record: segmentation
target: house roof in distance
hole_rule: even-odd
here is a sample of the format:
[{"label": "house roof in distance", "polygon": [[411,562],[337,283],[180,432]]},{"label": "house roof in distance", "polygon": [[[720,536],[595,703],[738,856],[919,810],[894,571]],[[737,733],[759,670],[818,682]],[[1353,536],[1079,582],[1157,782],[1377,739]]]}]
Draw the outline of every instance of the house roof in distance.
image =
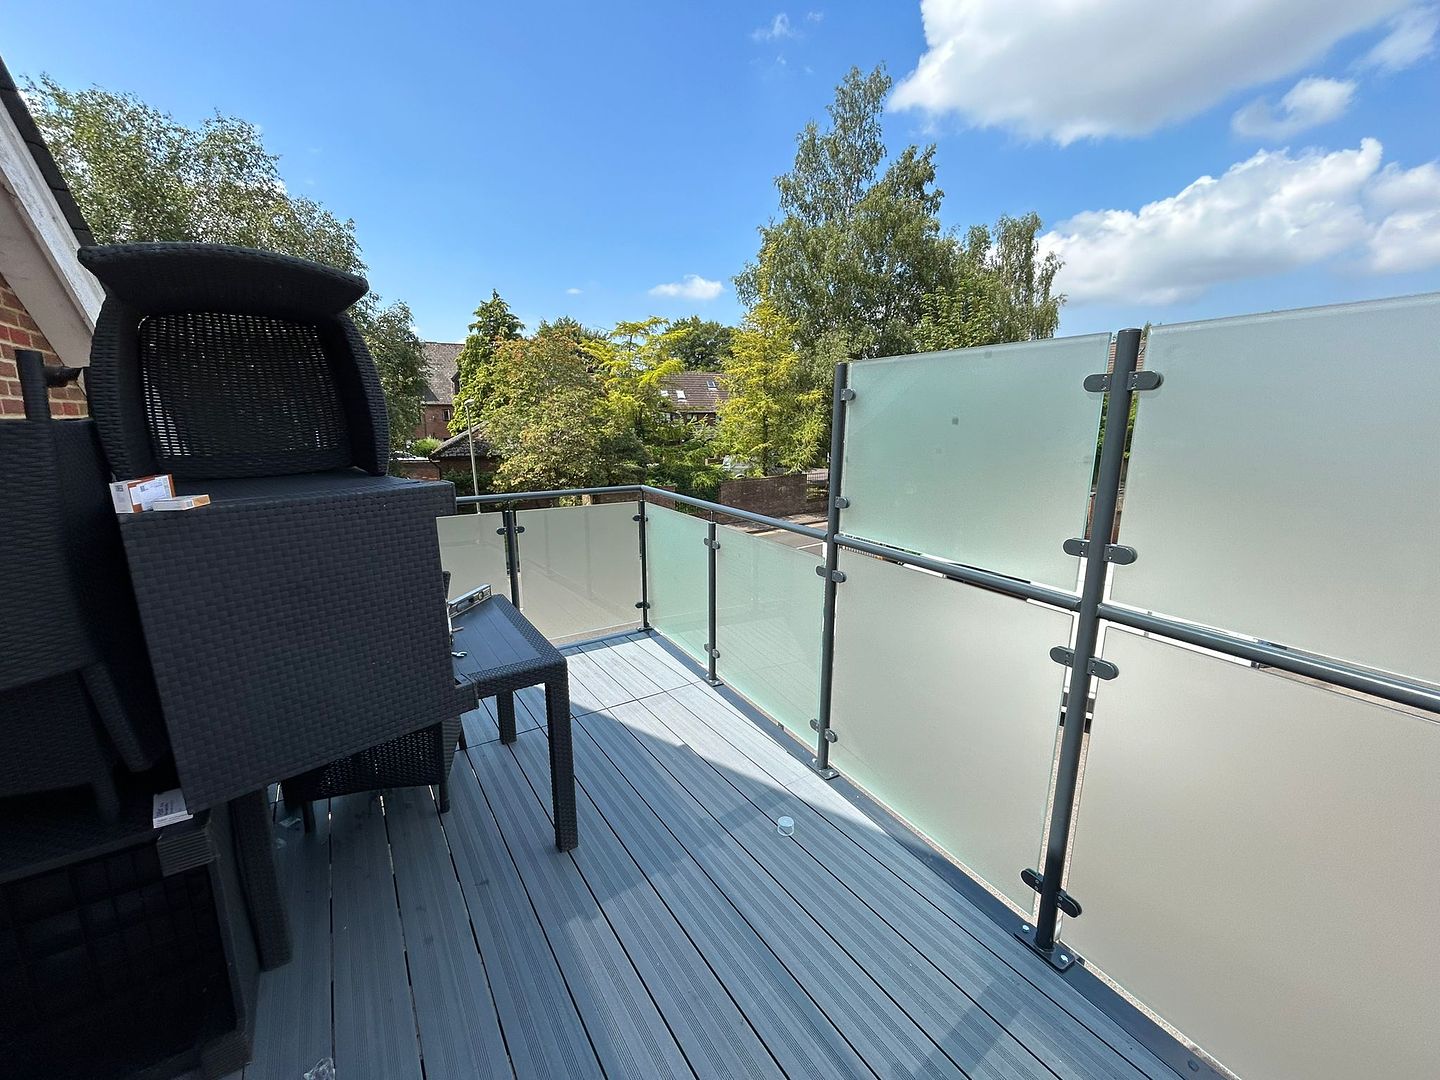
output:
[{"label": "house roof in distance", "polygon": [[[469,459],[470,453],[468,432],[462,432],[444,441],[428,456],[431,461]],[[474,443],[476,458],[487,458],[491,456],[492,450],[481,429],[477,426],[472,429],[475,436]]]},{"label": "house roof in distance", "polygon": [[427,385],[424,404],[452,405],[458,369],[457,362],[462,343],[437,342],[423,342],[423,349],[428,364]]},{"label": "house roof in distance", "polygon": [[719,405],[730,397],[724,374],[704,371],[684,371],[663,380],[662,393],[674,407],[675,412],[713,414],[718,412]]}]

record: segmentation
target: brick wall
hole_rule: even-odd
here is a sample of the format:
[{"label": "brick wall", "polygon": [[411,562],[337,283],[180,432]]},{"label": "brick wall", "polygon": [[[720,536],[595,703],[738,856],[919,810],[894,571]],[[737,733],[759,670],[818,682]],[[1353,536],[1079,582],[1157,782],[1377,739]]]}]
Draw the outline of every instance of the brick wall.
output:
[{"label": "brick wall", "polygon": [[[14,350],[27,348],[41,351],[48,365],[60,365],[59,359],[4,277],[0,275],[0,418],[22,417],[24,412]],[[50,391],[52,414],[58,417],[79,417],[88,414],[85,399],[78,386],[73,384]]]},{"label": "brick wall", "polygon": [[729,479],[722,482],[716,501],[728,505],[773,517],[782,517],[805,512],[808,508],[806,475],[802,474]]},{"label": "brick wall", "polygon": [[443,441],[452,436],[448,426],[452,408],[448,405],[426,403],[422,407],[422,420],[412,438],[435,438]]}]

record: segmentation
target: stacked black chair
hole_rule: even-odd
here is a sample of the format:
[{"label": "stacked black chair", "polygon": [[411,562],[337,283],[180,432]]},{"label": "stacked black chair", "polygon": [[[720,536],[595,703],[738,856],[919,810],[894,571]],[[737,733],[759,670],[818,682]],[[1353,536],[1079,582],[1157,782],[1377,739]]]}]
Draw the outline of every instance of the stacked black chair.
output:
[{"label": "stacked black chair", "polygon": [[191,809],[207,807],[287,777],[286,797],[297,802],[366,788],[444,782],[454,751],[459,711],[451,670],[435,518],[455,513],[452,485],[387,477],[388,424],[376,367],[346,311],[368,288],[361,278],[302,260],[232,247],[189,243],[86,247],[79,256],[106,288],[87,377],[90,404],[110,466],[119,479],[169,472],[179,493],[207,493],[212,505],[177,513],[143,513],[123,519],[121,529],[183,789]]},{"label": "stacked black chair", "polygon": [[167,752],[158,704],[143,646],[93,424],[88,421],[51,421],[45,370],[39,353],[20,349],[17,359],[27,418],[0,423],[0,546],[9,568],[0,611],[0,797],[75,787],[90,787],[103,814],[113,817],[118,807],[114,773],[118,765],[136,773],[152,768]]}]

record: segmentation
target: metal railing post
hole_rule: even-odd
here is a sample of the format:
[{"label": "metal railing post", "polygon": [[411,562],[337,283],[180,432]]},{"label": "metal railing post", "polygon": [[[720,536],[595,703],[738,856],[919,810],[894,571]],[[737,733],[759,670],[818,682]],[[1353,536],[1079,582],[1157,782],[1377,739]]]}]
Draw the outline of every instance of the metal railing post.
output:
[{"label": "metal railing post", "polygon": [[502,510],[503,527],[496,532],[505,537],[505,551],[511,601],[517,610],[521,609],[520,574],[520,559],[518,541],[518,533],[524,531],[522,526],[517,528],[515,510],[506,508]]},{"label": "metal railing post", "polygon": [[816,752],[811,767],[826,780],[839,775],[829,764],[829,750],[836,737],[830,726],[832,703],[835,622],[838,586],[846,577],[838,568],[839,545],[835,542],[840,530],[840,512],[848,503],[841,494],[845,433],[846,403],[854,398],[854,392],[848,388],[848,363],[838,363],[834,366],[832,392],[832,426],[827,491],[827,521],[825,537],[825,563],[815,570],[824,579],[819,694],[816,718],[811,723],[817,734]]},{"label": "metal railing post", "polygon": [[640,570],[641,598],[637,605],[641,615],[641,629],[650,630],[649,612],[647,530],[647,507],[644,492],[640,491],[637,501],[637,512],[634,519],[638,524],[638,538]]},{"label": "metal railing post", "polygon": [[705,542],[708,550],[708,638],[706,646],[707,664],[707,680],[712,685],[721,685],[717,675],[717,662],[719,655],[717,640],[717,556],[720,546],[717,536],[717,526],[712,520],[708,524]]},{"label": "metal railing post", "polygon": [[1074,953],[1056,944],[1056,933],[1060,911],[1078,917],[1081,905],[1061,888],[1073,819],[1092,677],[1114,678],[1115,669],[1096,656],[1099,624],[1119,494],[1125,443],[1141,338],[1138,328],[1118,332],[1112,373],[1087,378],[1087,389],[1106,388],[1105,423],[1096,488],[1087,533],[1082,544],[1067,540],[1066,551],[1085,553],[1086,561],[1073,651],[1061,646],[1051,652],[1052,657],[1070,666],[1070,680],[1065,707],[1056,783],[1042,872],[1026,871],[1021,878],[1038,891],[1040,898],[1035,928],[1019,935],[1061,971],[1074,961]]}]

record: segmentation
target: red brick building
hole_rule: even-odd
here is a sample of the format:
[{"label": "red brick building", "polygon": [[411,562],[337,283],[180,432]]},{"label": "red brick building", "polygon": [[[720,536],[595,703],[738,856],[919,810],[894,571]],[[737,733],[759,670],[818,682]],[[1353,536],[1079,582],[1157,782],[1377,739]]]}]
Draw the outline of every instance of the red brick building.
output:
[{"label": "red brick building", "polygon": [[462,343],[424,342],[424,350],[429,369],[426,394],[422,404],[422,418],[413,438],[436,438],[443,442],[451,437],[449,426],[453,410],[453,399],[458,386],[457,359]]}]

